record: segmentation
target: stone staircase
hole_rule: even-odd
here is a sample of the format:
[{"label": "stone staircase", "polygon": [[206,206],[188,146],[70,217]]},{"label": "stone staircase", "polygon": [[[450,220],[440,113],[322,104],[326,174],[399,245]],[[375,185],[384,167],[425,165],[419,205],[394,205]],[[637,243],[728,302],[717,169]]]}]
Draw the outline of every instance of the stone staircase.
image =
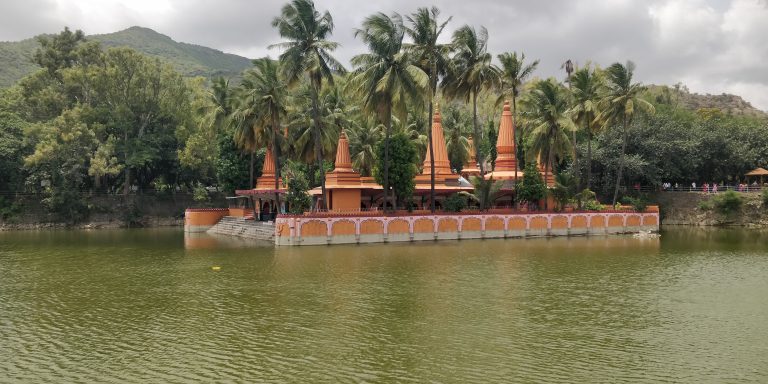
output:
[{"label": "stone staircase", "polygon": [[213,234],[233,236],[262,241],[274,242],[275,230],[274,222],[262,222],[251,220],[246,220],[240,217],[224,216],[217,224],[210,228],[207,232]]}]

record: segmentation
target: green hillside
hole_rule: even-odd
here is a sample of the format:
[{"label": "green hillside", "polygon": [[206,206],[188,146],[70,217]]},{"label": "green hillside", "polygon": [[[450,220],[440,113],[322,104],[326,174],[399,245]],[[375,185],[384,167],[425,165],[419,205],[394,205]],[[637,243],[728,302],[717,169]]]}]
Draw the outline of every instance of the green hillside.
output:
[{"label": "green hillside", "polygon": [[[197,45],[177,42],[166,36],[147,28],[137,27],[132,27],[125,30],[108,34],[87,36],[89,40],[98,41],[105,47],[126,46],[151,56],[158,57],[174,65],[179,71],[188,76],[201,76],[209,78],[217,76],[232,77],[237,77],[243,70],[251,65],[250,59]],[[29,39],[18,42],[0,42],[0,87],[8,87],[26,75],[36,70],[37,66],[31,62],[31,58],[38,45],[35,39]]]}]

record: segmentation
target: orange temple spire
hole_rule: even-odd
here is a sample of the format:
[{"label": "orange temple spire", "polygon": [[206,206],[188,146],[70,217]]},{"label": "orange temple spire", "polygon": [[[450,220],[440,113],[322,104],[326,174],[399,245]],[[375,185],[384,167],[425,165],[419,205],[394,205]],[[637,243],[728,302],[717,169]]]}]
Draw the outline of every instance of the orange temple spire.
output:
[{"label": "orange temple spire", "polygon": [[348,139],[344,130],[342,130],[339,137],[335,161],[335,172],[352,172],[352,168],[350,155]]},{"label": "orange temple spire", "polygon": [[511,111],[509,101],[505,101],[499,127],[497,143],[497,157],[495,165],[495,171],[515,171],[516,158],[515,155],[516,149],[514,141],[514,134],[515,128]]},{"label": "orange temple spire", "polygon": [[[450,162],[449,162],[443,130],[441,120],[439,105],[436,105],[432,126],[432,138],[434,150],[435,174],[451,174]],[[428,147],[423,166],[422,174],[427,175],[431,173],[430,151]]]}]

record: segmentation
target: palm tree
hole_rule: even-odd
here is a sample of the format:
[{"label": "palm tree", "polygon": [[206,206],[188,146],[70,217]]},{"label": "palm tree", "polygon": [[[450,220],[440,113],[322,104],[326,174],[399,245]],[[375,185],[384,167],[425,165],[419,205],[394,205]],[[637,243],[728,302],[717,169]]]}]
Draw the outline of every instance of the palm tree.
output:
[{"label": "palm tree", "polygon": [[224,127],[227,119],[230,115],[232,111],[232,92],[229,85],[229,80],[222,77],[213,78],[211,89],[207,93],[208,102],[203,113],[205,114],[204,121],[216,132],[221,131]]},{"label": "palm tree", "polygon": [[[444,81],[444,95],[449,98],[462,98],[466,101],[472,100],[473,112],[473,129],[475,140],[481,142],[483,137],[481,133],[477,117],[477,97],[480,92],[498,85],[500,81],[500,71],[492,62],[492,55],[487,52],[488,33],[486,27],[481,27],[479,35],[473,27],[465,25],[454,32],[452,41],[453,47],[456,51]],[[476,157],[480,165],[480,170],[484,173],[484,163],[480,151],[480,145],[476,145]]]},{"label": "palm tree", "polygon": [[[523,85],[537,67],[539,63],[538,59],[529,64],[525,64],[525,54],[522,53],[518,56],[517,52],[506,52],[497,56],[501,64],[501,84],[500,95],[497,104],[507,97],[512,98],[512,109],[513,127],[518,127],[516,101],[520,93]],[[516,151],[519,146],[517,139],[517,129],[513,130],[513,142],[515,143]],[[517,173],[518,169],[518,163],[516,160],[515,165],[515,185],[517,185],[518,179]],[[517,152],[514,156],[517,157]]]},{"label": "palm tree", "polygon": [[621,156],[612,204],[616,204],[624,166],[630,125],[635,115],[636,110],[650,114],[655,113],[655,107],[639,96],[646,88],[639,83],[631,83],[635,65],[631,60],[624,65],[615,62],[605,72],[607,81],[604,95],[600,102],[601,112],[600,118],[607,124],[622,124],[623,132],[623,138]]},{"label": "palm tree", "polygon": [[289,105],[288,124],[288,148],[293,159],[302,161],[309,165],[310,169],[308,175],[310,187],[318,186],[315,177],[318,172],[324,175],[323,161],[332,161],[334,157],[334,150],[338,140],[338,131],[328,127],[336,127],[333,116],[335,108],[330,106],[328,97],[323,97],[319,108],[321,112],[320,151],[316,145],[314,123],[313,117],[305,112],[313,107],[310,94],[310,86],[305,82],[293,95],[293,102]]},{"label": "palm tree", "polygon": [[250,185],[252,189],[254,185],[254,156],[257,149],[267,146],[271,137],[265,129],[264,114],[260,111],[255,96],[254,90],[256,86],[250,77],[246,76],[242,81],[239,87],[234,90],[232,101],[232,111],[228,120],[229,124],[232,128],[235,145],[242,150],[250,154]]},{"label": "palm tree", "polygon": [[[573,166],[577,188],[580,186],[580,172],[578,162],[577,143],[577,139],[576,134],[578,129],[578,125],[577,128],[572,131],[572,146]],[[561,69],[565,70],[567,74],[566,82],[568,83],[569,92],[572,88],[572,80],[571,76],[575,69],[574,63],[569,58],[561,65]]]},{"label": "palm tree", "polygon": [[525,113],[530,120],[530,133],[528,138],[531,151],[536,157],[545,161],[544,172],[544,180],[546,181],[556,158],[564,156],[570,150],[571,144],[566,132],[575,129],[575,125],[566,113],[568,105],[568,97],[567,92],[561,84],[557,83],[555,79],[550,78],[536,83],[524,102],[526,109]]},{"label": "palm tree", "polygon": [[415,13],[407,17],[410,27],[406,28],[406,32],[414,43],[405,45],[406,49],[410,50],[416,58],[417,65],[428,74],[429,78],[427,128],[427,137],[429,149],[431,169],[430,174],[430,206],[431,212],[435,213],[435,183],[434,152],[430,122],[433,114],[433,100],[435,95],[438,77],[444,73],[448,65],[448,54],[451,46],[447,44],[438,44],[437,40],[447,24],[453,17],[449,17],[443,23],[438,22],[439,9],[433,6],[432,8],[420,7]]},{"label": "palm tree", "polygon": [[594,132],[602,126],[596,118],[598,114],[598,105],[600,98],[600,91],[602,87],[602,77],[599,71],[588,65],[574,72],[570,78],[571,90],[573,101],[573,105],[569,111],[574,122],[579,126],[584,128],[588,135],[587,152],[587,181],[586,185],[587,189],[591,189],[592,153],[592,139]]},{"label": "palm tree", "polygon": [[[338,47],[338,43],[327,40],[333,32],[334,26],[330,13],[326,11],[322,14],[316,10],[312,0],[293,0],[282,7],[281,14],[272,21],[272,26],[277,28],[282,38],[288,41],[270,46],[280,48],[284,50],[280,57],[283,72],[289,84],[297,84],[305,75],[310,84],[311,111],[314,126],[313,131],[316,159],[317,163],[322,167],[323,151],[321,139],[321,127],[319,103],[318,99],[324,80],[331,84],[334,82],[333,73],[344,73],[344,68],[336,59],[332,57],[330,52]],[[321,177],[321,185],[323,198],[322,205],[324,210],[327,206],[327,195],[325,187],[325,177],[324,172]]]},{"label": "palm tree", "polygon": [[355,36],[360,38],[368,47],[370,52],[354,56],[351,61],[356,70],[348,83],[353,91],[362,98],[364,109],[370,112],[375,112],[385,127],[384,189],[385,201],[389,194],[389,148],[393,115],[397,115],[401,121],[406,121],[408,102],[420,103],[428,85],[428,78],[425,72],[413,63],[408,52],[401,50],[405,30],[400,15],[395,13],[390,17],[382,13],[377,13],[366,18],[361,29],[355,30]]},{"label": "palm tree", "polygon": [[492,177],[487,180],[480,176],[473,176],[470,180],[474,188],[473,193],[461,192],[461,194],[470,198],[478,204],[480,211],[485,211],[491,207],[498,196],[500,190],[503,185],[503,181],[495,181]]},{"label": "palm tree", "polygon": [[366,125],[362,125],[347,131],[349,137],[350,151],[353,163],[353,167],[363,176],[371,176],[376,160],[376,146],[381,139],[383,131],[381,125],[373,124],[372,129]]},{"label": "palm tree", "polygon": [[275,174],[275,195],[276,207],[280,206],[279,194],[277,191],[280,187],[280,167],[281,149],[278,141],[281,134],[281,116],[286,114],[287,85],[280,76],[278,63],[268,57],[253,60],[254,68],[245,72],[244,81],[251,85],[245,94],[253,101],[257,113],[263,114],[261,121],[271,126],[271,136]]}]

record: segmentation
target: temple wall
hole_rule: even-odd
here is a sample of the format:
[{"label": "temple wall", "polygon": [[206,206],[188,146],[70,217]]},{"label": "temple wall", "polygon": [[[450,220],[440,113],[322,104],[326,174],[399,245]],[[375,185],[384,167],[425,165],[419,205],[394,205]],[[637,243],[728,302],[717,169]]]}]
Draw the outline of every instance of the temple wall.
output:
[{"label": "temple wall", "polygon": [[331,205],[330,210],[342,212],[347,211],[356,211],[360,210],[361,198],[361,189],[333,189],[329,190]]},{"label": "temple wall", "polygon": [[600,235],[659,230],[659,214],[657,210],[642,213],[631,211],[552,213],[492,213],[470,214],[406,215],[376,215],[324,216],[286,216],[277,218],[275,245],[316,245],[333,244],[398,242],[459,239],[537,237],[552,236]]},{"label": "temple wall", "polygon": [[215,225],[224,217],[228,215],[230,210],[226,208],[203,208],[201,209],[186,209],[184,227],[185,232],[204,232],[206,231]]}]

